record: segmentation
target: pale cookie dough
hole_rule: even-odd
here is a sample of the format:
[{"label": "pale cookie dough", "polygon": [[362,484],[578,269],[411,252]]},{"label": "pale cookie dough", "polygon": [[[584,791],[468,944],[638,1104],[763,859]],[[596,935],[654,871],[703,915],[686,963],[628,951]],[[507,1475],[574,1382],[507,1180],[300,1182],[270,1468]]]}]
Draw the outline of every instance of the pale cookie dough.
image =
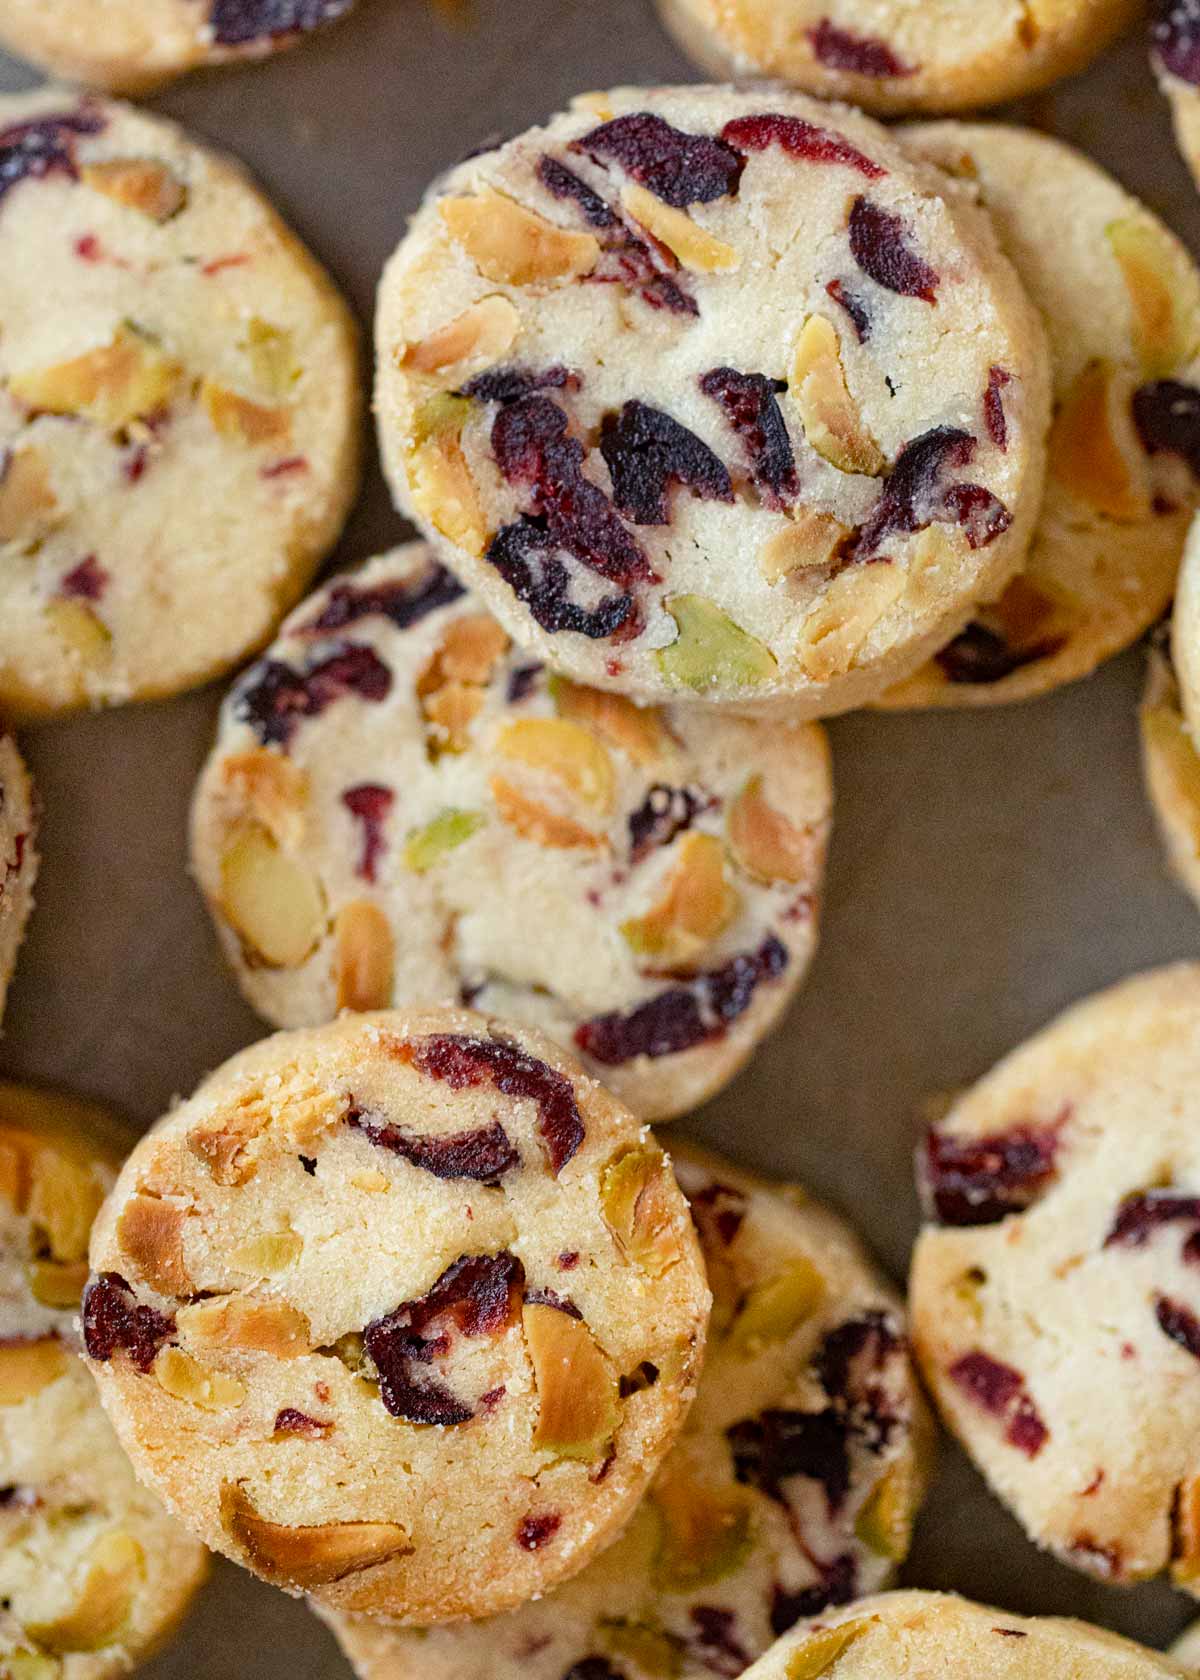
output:
[{"label": "pale cookie dough", "polygon": [[1172,868],[1181,885],[1200,903],[1200,757],[1181,709],[1179,688],[1165,639],[1150,651],[1146,687],[1139,719],[1144,780]]},{"label": "pale cookie dough", "polygon": [[[846,710],[912,670],[967,621],[974,599],[998,592],[1023,559],[1040,494],[1047,406],[1045,336],[984,216],[871,120],[781,91],[694,87],[587,95],[568,112],[441,177],[384,274],[379,297],[377,402],[384,459],[398,502],[522,644],[570,677],[653,703],[676,697],[786,711],[793,720]],[[1000,402],[1005,434],[988,419]]]},{"label": "pale cookie dough", "polygon": [[6,993],[33,903],[33,891],[38,865],[36,845],[37,813],[33,786],[12,738],[4,733],[0,722],[0,1019],[3,1015]]},{"label": "pale cookie dough", "polygon": [[939,1592],[906,1591],[883,1594],[845,1608],[791,1633],[746,1672],[746,1680],[872,1680],[1012,1680],[1157,1680],[1158,1676],[1183,1680],[1186,1670],[1168,1657],[1082,1621],[1053,1617],[1022,1617]]},{"label": "pale cookie dough", "polygon": [[360,1617],[327,1617],[361,1680],[562,1680],[568,1673],[603,1680],[704,1680],[752,1661],[798,1619],[887,1584],[905,1555],[925,1484],[932,1429],[907,1354],[900,1306],[844,1223],[792,1186],[770,1183],[675,1139],[672,1162],[692,1209],[716,1299],[709,1351],[689,1423],[623,1537],[570,1584],[499,1619],[425,1631],[389,1629]]},{"label": "pale cookie dough", "polygon": [[1200,1670],[1200,1623],[1194,1623],[1171,1648],[1169,1654],[1173,1660],[1190,1670]]},{"label": "pale cookie dough", "polygon": [[355,490],[359,439],[359,386],[354,325],[334,286],[239,169],[198,146],[174,126],[130,108],[46,89],[0,100],[0,625],[0,706],[18,718],[175,693],[226,670],[266,640],[336,537]]},{"label": "pale cookie dough", "polygon": [[1056,413],[1049,436],[1046,492],[1024,571],[922,670],[883,697],[886,707],[967,706],[1031,698],[1085,675],[1141,635],[1169,605],[1192,512],[1200,498],[1200,274],[1185,247],[1156,217],[1087,157],[1053,138],[1016,127],[945,123],[905,128],[903,142],[959,179],[991,215],[1001,244],[1045,320],[1050,344]]},{"label": "pale cookie dough", "polygon": [[1071,1009],[979,1082],[927,1134],[919,1159],[929,1219],[915,1249],[910,1294],[914,1343],[943,1416],[1032,1538],[1069,1564],[1108,1581],[1129,1582],[1167,1572],[1178,1586],[1200,1593],[1200,1159],[1200,965],[1177,965],[1135,978]]},{"label": "pale cookie dough", "polygon": [[149,91],[174,77],[199,66],[261,58],[292,45],[349,11],[355,0],[0,0],[0,41],[11,50],[31,60],[54,75],[116,92],[137,93]]},{"label": "pale cookie dough", "polygon": [[843,99],[882,115],[972,109],[1029,94],[1081,69],[1141,13],[1141,0],[888,0],[657,0],[660,16],[684,51],[717,79],[774,76],[821,97]]},{"label": "pale cookie dough", "polygon": [[109,1424],[78,1350],[77,1323],[91,1221],[114,1180],[120,1153],[128,1142],[106,1111],[64,1096],[0,1082],[0,1672],[9,1680],[103,1680],[126,1672],[165,1641],[181,1619],[206,1573],[206,1554],[139,1484]]},{"label": "pale cookie dough", "polygon": [[[1194,740],[1200,725],[1200,516],[1189,533],[1177,582],[1175,609],[1172,617],[1171,656],[1179,686],[1180,703],[1189,730]],[[1200,415],[1196,426],[1200,432]]]},{"label": "pale cookie dough", "polygon": [[264,1041],[226,1064],[133,1151],[94,1234],[83,1333],[104,1401],[139,1472],[198,1536],[268,1580],[336,1608],[424,1624],[508,1610],[576,1573],[621,1530],[679,1431],[695,1391],[710,1301],[697,1239],[667,1160],[629,1113],[542,1036],[463,1010],[369,1014]]},{"label": "pale cookie dough", "polygon": [[697,1106],[729,1080],[794,996],[815,946],[831,803],[828,745],[820,725],[773,725],[677,707],[641,710],[620,696],[574,686],[533,662],[418,543],[329,584],[298,608],[267,655],[233,690],[194,803],[192,859],[226,954],[248,999],[276,1026],[316,1025],[344,1007],[369,1009],[438,998],[529,1022],[581,1054],[589,1069],[644,1119],[664,1119]]},{"label": "pale cookie dough", "polygon": [[1200,182],[1200,0],[1151,0],[1150,42],[1152,67],[1169,102],[1177,141],[1182,155],[1194,177]]}]

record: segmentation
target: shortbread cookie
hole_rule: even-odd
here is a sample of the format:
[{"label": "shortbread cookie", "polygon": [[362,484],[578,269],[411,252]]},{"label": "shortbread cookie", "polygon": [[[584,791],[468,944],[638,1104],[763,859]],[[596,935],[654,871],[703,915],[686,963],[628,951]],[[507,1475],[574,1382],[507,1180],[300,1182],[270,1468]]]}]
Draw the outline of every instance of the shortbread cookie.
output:
[{"label": "shortbread cookie", "polygon": [[719,79],[775,76],[819,97],[844,99],[881,115],[974,109],[1030,93],[1083,68],[1141,11],[1140,0],[978,0],[966,6],[959,0],[657,0],[660,16],[688,55]]},{"label": "shortbread cookie", "polygon": [[0,627],[0,707],[27,717],[177,692],[229,668],[265,641],[336,536],[355,489],[359,398],[354,326],[333,285],[239,170],[196,145],[174,126],[126,107],[51,89],[0,100]]},{"label": "shortbread cookie", "polygon": [[266,657],[234,689],[194,804],[193,864],[242,990],[277,1026],[317,1025],[345,1006],[362,1010],[439,998],[529,1022],[580,1053],[588,1067],[641,1117],[659,1120],[690,1109],[722,1087],[778,1018],[799,984],[815,945],[831,800],[828,749],[819,725],[775,726],[678,707],[640,710],[626,699],[550,676],[417,543],[336,580],[299,607]]},{"label": "shortbread cookie", "polygon": [[696,1238],[667,1160],[627,1111],[540,1036],[470,1012],[445,1010],[349,1016],[320,1029],[277,1036],[232,1059],[134,1150],[93,1236],[83,1333],[105,1403],[139,1472],[202,1540],[292,1593],[308,1592],[329,1606],[423,1624],[507,1610],[576,1573],[621,1530],[678,1432],[694,1393],[710,1300]]},{"label": "shortbread cookie", "polygon": [[1076,1567],[1108,1581],[1127,1582],[1166,1572],[1181,1587],[1200,1592],[1200,1099],[1200,965],[1178,965],[1135,978],[1076,1007],[1002,1062],[928,1132],[921,1154],[921,1181],[930,1220],[916,1246],[911,1283],[912,1335],[945,1419],[1033,1539]]},{"label": "shortbread cookie", "polygon": [[1200,0],[1150,0],[1151,61],[1163,91],[1169,100],[1176,137],[1180,150],[1194,177],[1200,182]]},{"label": "shortbread cookie", "polygon": [[1173,1660],[1188,1669],[1200,1670],[1200,1623],[1194,1623],[1171,1648],[1169,1654]]},{"label": "shortbread cookie", "polygon": [[38,864],[36,845],[37,820],[33,786],[11,737],[3,733],[0,724],[0,1019],[3,1015],[6,991],[13,972],[19,948],[33,903],[33,890]]},{"label": "shortbread cookie", "polygon": [[1139,714],[1144,779],[1174,873],[1190,895],[1200,903],[1200,756],[1182,712],[1178,685],[1165,636],[1151,649],[1144,700]]},{"label": "shortbread cookie", "polygon": [[1002,245],[1047,323],[1057,408],[1050,434],[1046,493],[1024,571],[923,669],[884,698],[888,706],[958,706],[1027,699],[1082,676],[1133,641],[1160,617],[1170,600],[1192,509],[1200,498],[1200,276],[1186,248],[1159,220],[1091,160],[1054,138],[1010,126],[945,123],[904,129],[904,143],[962,180],[991,214]]},{"label": "shortbread cookie", "polygon": [[198,66],[261,58],[290,46],[349,11],[355,0],[0,0],[0,42],[55,75],[115,92],[142,93]]},{"label": "shortbread cookie", "polygon": [[[1179,686],[1180,705],[1194,739],[1200,726],[1200,516],[1189,533],[1177,582],[1175,609],[1172,618],[1171,655]],[[1200,404],[1195,423],[1200,438]]]},{"label": "shortbread cookie", "polygon": [[812,1680],[827,1674],[831,1680],[981,1680],[1155,1680],[1183,1676],[1186,1671],[1168,1657],[1082,1621],[1053,1617],[1020,1617],[948,1594],[918,1591],[885,1593],[835,1612],[794,1631],[746,1672],[746,1680]]},{"label": "shortbread cookie", "polygon": [[384,459],[399,503],[521,643],[570,677],[650,702],[695,697],[757,710],[786,704],[793,719],[846,710],[913,669],[967,621],[974,600],[998,590],[1022,561],[1040,494],[1047,401],[1043,331],[981,213],[868,119],[781,91],[694,87],[590,95],[548,125],[461,165],[439,180],[384,275],[378,304],[378,405]]},{"label": "shortbread cookie", "polygon": [[180,1620],[206,1572],[205,1553],[138,1483],[106,1417],[78,1350],[76,1329],[90,1224],[113,1179],[124,1138],[107,1112],[62,1096],[0,1082],[0,1602],[0,1672],[9,1680],[102,1680],[125,1672],[162,1642]]},{"label": "shortbread cookie", "polygon": [[330,1623],[361,1680],[562,1680],[563,1675],[620,1675],[623,1680],[702,1680],[753,1660],[796,1620],[885,1585],[907,1552],[913,1520],[924,1491],[932,1429],[908,1358],[900,1307],[845,1224],[793,1187],[768,1183],[680,1142],[671,1149],[679,1182],[691,1204],[716,1301],[707,1360],[688,1425],[624,1535],[571,1584],[502,1618],[427,1631],[390,1629],[361,1617],[330,1616]]}]

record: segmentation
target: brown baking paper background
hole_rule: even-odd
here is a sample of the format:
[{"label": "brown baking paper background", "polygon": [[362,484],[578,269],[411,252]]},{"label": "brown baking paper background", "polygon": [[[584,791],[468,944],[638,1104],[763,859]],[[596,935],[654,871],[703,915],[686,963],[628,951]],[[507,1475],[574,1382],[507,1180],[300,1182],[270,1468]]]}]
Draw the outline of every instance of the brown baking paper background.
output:
[{"label": "brown baking paper background", "polygon": [[[737,1082],[683,1128],[746,1164],[797,1178],[847,1213],[899,1281],[918,1220],[910,1162],[925,1100],[973,1078],[1069,1001],[1145,966],[1200,954],[1200,917],[1169,880],[1140,783],[1135,727],[1145,651],[1137,648],[1088,681],[1030,704],[975,714],[857,715],[831,725],[838,802],[822,946],[807,984],[781,1029]],[[27,731],[21,739],[45,805],[38,902],[0,1039],[0,1071],[112,1100],[144,1127],[207,1071],[263,1031],[223,968],[186,867],[185,822],[191,787],[212,735],[220,687],[179,700]],[[195,76],[150,103],[241,158],[346,288],[368,330],[377,275],[432,176],[489,137],[519,132],[585,89],[696,77],[656,24],[649,0],[477,0],[470,25],[455,26],[430,0],[363,0],[348,21],[272,63]],[[1162,1585],[1109,1589],[1037,1554],[959,1454],[944,1444],[939,1481],[922,1518],[905,1582],[958,1589],[1016,1611],[1080,1614],[1159,1646],[1188,1620],[1190,1600]],[[1085,76],[1025,103],[1013,113],[1082,144],[1198,247],[1200,211],[1136,35]],[[155,1680],[328,1680],[349,1673],[328,1635],[302,1605],[223,1564],[179,1640],[144,1672]],[[363,498],[334,559],[345,565],[404,537],[373,465]],[[0,55],[0,90],[32,85],[33,73]]]}]

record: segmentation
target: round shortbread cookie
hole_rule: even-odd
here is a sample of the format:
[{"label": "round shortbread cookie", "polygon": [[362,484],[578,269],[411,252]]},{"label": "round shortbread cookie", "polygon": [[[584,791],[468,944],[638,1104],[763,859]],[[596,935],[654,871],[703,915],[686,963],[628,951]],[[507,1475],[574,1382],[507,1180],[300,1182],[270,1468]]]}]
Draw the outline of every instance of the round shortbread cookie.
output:
[{"label": "round shortbread cookie", "polygon": [[753,1660],[799,1618],[885,1585],[904,1556],[924,1489],[933,1431],[908,1357],[900,1306],[844,1223],[793,1187],[767,1182],[674,1139],[672,1161],[694,1217],[716,1299],[706,1362],[688,1424],[624,1535],[572,1582],[502,1618],[432,1630],[394,1630],[362,1617],[328,1617],[360,1680],[559,1680],[569,1674],[637,1680],[702,1680]]},{"label": "round shortbread cookie", "polygon": [[1152,65],[1170,105],[1174,129],[1180,152],[1196,180],[1200,184],[1200,0],[1151,0],[1150,40]]},{"label": "round shortbread cookie", "polygon": [[335,1607],[424,1624],[507,1610],[576,1573],[621,1530],[679,1431],[693,1396],[711,1299],[694,1230],[667,1160],[628,1112],[539,1035],[468,1012],[444,1010],[348,1016],[317,1030],[278,1035],[232,1059],[134,1149],[93,1236],[83,1333],[105,1404],[139,1472],[201,1539],[272,1582]]},{"label": "round shortbread cookie", "polygon": [[277,1026],[317,1025],[344,1007],[371,1009],[439,998],[530,1023],[581,1054],[587,1066],[643,1119],[663,1119],[695,1107],[726,1083],[778,1018],[799,984],[815,946],[831,801],[828,746],[819,725],[770,725],[689,708],[639,709],[626,699],[552,677],[510,642],[502,627],[416,543],[327,585],[295,612],[267,656],[233,690],[193,808],[193,862],[227,956],[248,999]]},{"label": "round shortbread cookie", "polygon": [[37,63],[51,74],[115,92],[138,93],[149,91],[174,77],[199,66],[262,58],[292,45],[348,11],[355,0],[0,0],[0,40],[11,50]]},{"label": "round shortbread cookie", "polygon": [[120,1153],[129,1142],[107,1111],[58,1094],[0,1083],[0,1601],[0,1672],[14,1680],[102,1680],[126,1672],[165,1640],[180,1620],[206,1573],[206,1555],[137,1481],[100,1405],[93,1381],[78,1355],[77,1322],[91,1221],[115,1177]]},{"label": "round shortbread cookie", "polygon": [[1178,685],[1165,636],[1151,650],[1148,663],[1147,681],[1139,718],[1143,776],[1174,874],[1194,899],[1200,904],[1200,757],[1182,712]]},{"label": "round shortbread cookie", "polygon": [[866,117],[779,90],[692,87],[588,95],[548,124],[459,166],[437,182],[383,276],[377,319],[377,402],[384,459],[398,502],[522,644],[572,678],[651,702],[679,696],[808,718],[851,708],[915,668],[967,620],[974,600],[997,592],[1021,563],[1040,497],[1048,400],[1043,330],[981,212]]},{"label": "round shortbread cookie", "polygon": [[924,668],[883,698],[888,707],[977,705],[1030,698],[1083,676],[1136,639],[1160,617],[1170,601],[1192,511],[1200,495],[1200,276],[1186,248],[1152,213],[1090,159],[1054,138],[1010,126],[946,123],[905,128],[903,142],[965,183],[992,216],[999,239],[1047,324],[1057,408],[1049,437],[1046,493],[1023,572]]},{"label": "round shortbread cookie", "polygon": [[1083,68],[1141,13],[1141,0],[975,0],[967,6],[960,0],[657,0],[659,14],[684,51],[718,79],[775,76],[817,96],[845,100],[882,115],[949,112],[999,103],[1042,88]]},{"label": "round shortbread cookie", "polygon": [[0,603],[0,705],[19,718],[175,693],[226,670],[264,642],[337,535],[356,485],[360,398],[354,324],[331,282],[240,170],[199,146],[173,125],[124,106],[47,89],[0,100]]},{"label": "round shortbread cookie", "polygon": [[1082,1621],[1055,1617],[1021,1617],[948,1594],[919,1591],[886,1593],[835,1612],[781,1640],[746,1673],[747,1680],[814,1680],[827,1674],[835,1680],[961,1680],[1129,1680],[1181,1679],[1186,1671],[1168,1657]]},{"label": "round shortbread cookie", "polygon": [[922,1187],[930,1219],[916,1245],[909,1291],[914,1343],[943,1416],[1032,1538],[1078,1569],[1120,1583],[1166,1572],[1187,1591],[1200,1588],[1200,1221],[1200,965],[1178,965],[1137,977],[1075,1007],[998,1065],[929,1130],[920,1158]]},{"label": "round shortbread cookie", "polygon": [[0,724],[0,1019],[3,1015],[5,996],[33,903],[33,891],[38,865],[36,846],[37,817],[34,788],[12,738],[4,733]]}]

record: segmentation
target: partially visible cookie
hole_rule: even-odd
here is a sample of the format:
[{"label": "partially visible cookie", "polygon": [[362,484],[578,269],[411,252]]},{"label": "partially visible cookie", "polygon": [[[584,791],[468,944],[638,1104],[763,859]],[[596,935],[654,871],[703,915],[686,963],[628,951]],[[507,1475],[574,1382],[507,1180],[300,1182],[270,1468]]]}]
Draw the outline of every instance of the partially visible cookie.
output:
[{"label": "partially visible cookie", "polygon": [[19,719],[175,693],[228,669],[266,640],[337,535],[356,487],[360,396],[354,324],[331,281],[240,170],[156,116],[58,89],[0,98],[0,640],[0,707]]},{"label": "partially visible cookie", "polygon": [[966,622],[975,599],[997,592],[1021,564],[1040,497],[1048,400],[1043,329],[980,211],[863,115],[769,87],[621,88],[596,96],[438,179],[386,270],[377,313],[377,405],[384,462],[400,507],[418,522],[441,559],[478,593],[517,641],[570,678],[651,704],[684,698],[808,719],[863,703],[915,668]]},{"label": "partially visible cookie", "polygon": [[4,1010],[5,995],[33,903],[33,889],[38,867],[36,844],[37,818],[34,788],[12,738],[3,732],[0,724],[0,1019]]},{"label": "partially visible cookie", "polygon": [[1174,873],[1193,898],[1200,902],[1200,757],[1181,709],[1179,689],[1165,636],[1150,650],[1146,687],[1140,712],[1140,730],[1144,779]]},{"label": "partially visible cookie", "polygon": [[1150,44],[1152,65],[1170,105],[1177,142],[1184,159],[1195,178],[1200,184],[1200,0],[1151,0]]},{"label": "partially visible cookie", "polygon": [[349,1015],[315,1030],[275,1036],[232,1059],[134,1148],[94,1233],[83,1313],[85,1343],[106,1406],[139,1472],[198,1537],[273,1583],[335,1607],[422,1625],[508,1610],[577,1573],[621,1530],[679,1431],[694,1394],[711,1300],[695,1234],[669,1163],[629,1112],[540,1035],[462,1010]]},{"label": "partially visible cookie", "polygon": [[144,93],[195,67],[261,58],[288,47],[349,11],[355,0],[0,0],[0,41],[12,51],[29,58],[51,74],[114,92]]},{"label": "partially visible cookie", "polygon": [[1200,1670],[1200,1623],[1194,1623],[1170,1649],[1169,1654],[1174,1661],[1189,1669]]},{"label": "partially visible cookie", "polygon": [[361,1680],[562,1680],[562,1676],[621,1676],[623,1680],[702,1680],[750,1662],[798,1619],[887,1584],[905,1555],[924,1490],[933,1431],[907,1353],[900,1306],[844,1223],[794,1187],[770,1183],[675,1139],[672,1164],[692,1210],[716,1299],[708,1354],[689,1423],[621,1539],[570,1583],[502,1618],[438,1629],[399,1631],[361,1617],[327,1617]]},{"label": "partially visible cookie", "polygon": [[1140,0],[982,0],[965,7],[956,0],[657,0],[660,16],[683,50],[717,79],[775,76],[819,97],[845,100],[882,115],[946,112],[994,104],[1029,93],[1082,69],[1140,12]]},{"label": "partially visible cookie", "polygon": [[1200,517],[1194,523],[1188,537],[1178,578],[1171,633],[1171,657],[1178,684],[1180,704],[1189,730],[1193,736],[1200,727]]},{"label": "partially visible cookie", "polygon": [[1105,1580],[1128,1583],[1166,1572],[1181,1588],[1200,1593],[1200,1162],[1200,965],[1181,964],[1136,977],[1073,1008],[998,1065],[929,1130],[920,1155],[920,1178],[929,1220],[916,1245],[910,1287],[913,1338],[929,1384],[947,1422],[1033,1539],[1071,1565]]},{"label": "partially visible cookie", "polygon": [[529,1022],[582,1055],[586,1065],[643,1119],[664,1119],[695,1107],[728,1081],[794,996],[815,946],[831,807],[828,745],[819,725],[770,725],[689,708],[639,709],[626,699],[551,676],[417,543],[330,582],[296,611],[265,658],[232,691],[193,811],[193,865],[243,992],[278,1026],[316,1025],[346,1006],[363,1010],[438,998]]},{"label": "partially visible cookie", "polygon": [[1046,322],[1056,398],[1045,495],[1023,572],[924,668],[883,697],[887,707],[972,706],[1031,698],[1087,674],[1153,625],[1170,601],[1191,514],[1200,497],[1200,274],[1186,248],[1163,223],[1089,158],[1047,135],[1009,126],[945,123],[903,129],[904,143],[963,182],[992,216],[1001,243]]},{"label": "partially visible cookie", "polygon": [[1007,1680],[1182,1680],[1185,1671],[1168,1657],[1082,1621],[1053,1617],[1021,1617],[943,1593],[904,1591],[883,1594],[826,1615],[787,1636],[745,1673],[748,1680],[864,1680]]},{"label": "partially visible cookie", "polygon": [[206,1555],[137,1481],[104,1413],[91,1378],[78,1354],[77,1320],[90,1224],[112,1182],[124,1138],[108,1112],[61,1095],[0,1083],[0,1508],[0,1672],[14,1680],[102,1680],[124,1673],[163,1642],[181,1619],[206,1572]]}]

